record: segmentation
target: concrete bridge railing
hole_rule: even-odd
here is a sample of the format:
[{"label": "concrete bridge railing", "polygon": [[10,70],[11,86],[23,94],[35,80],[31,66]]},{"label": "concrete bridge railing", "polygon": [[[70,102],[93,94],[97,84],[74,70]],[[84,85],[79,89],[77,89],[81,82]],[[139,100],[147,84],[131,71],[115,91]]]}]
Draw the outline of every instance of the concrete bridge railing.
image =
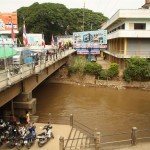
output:
[{"label": "concrete bridge railing", "polygon": [[0,92],[8,87],[9,87],[14,84],[34,74],[39,74],[42,70],[51,65],[52,65],[61,59],[73,53],[74,52],[76,51],[72,49],[70,50],[66,50],[64,54],[63,52],[60,56],[59,54],[57,60],[55,55],[53,56],[48,56],[47,60],[46,61],[46,57],[43,59],[38,61],[37,64],[32,63],[30,64],[19,65],[17,66],[13,65],[13,69],[12,66],[10,66],[4,70],[1,70],[0,73]]}]

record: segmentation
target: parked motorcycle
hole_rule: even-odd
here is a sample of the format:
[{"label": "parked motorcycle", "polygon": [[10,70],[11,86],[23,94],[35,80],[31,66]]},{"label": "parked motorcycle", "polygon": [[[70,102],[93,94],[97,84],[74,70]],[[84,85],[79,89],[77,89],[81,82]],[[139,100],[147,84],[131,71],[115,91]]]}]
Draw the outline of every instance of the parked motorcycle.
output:
[{"label": "parked motorcycle", "polygon": [[0,146],[2,146],[5,138],[4,134],[6,125],[4,121],[1,119],[0,120]]},{"label": "parked motorcycle", "polygon": [[5,143],[8,139],[9,135],[11,131],[9,131],[10,126],[10,122],[4,122],[3,119],[0,119],[0,146],[2,146],[4,142]]},{"label": "parked motorcycle", "polygon": [[36,134],[35,130],[36,126],[34,125],[33,125],[28,128],[29,134],[27,134],[24,138],[24,146],[25,144],[27,148],[30,149],[31,145],[33,144],[36,139]]},{"label": "parked motorcycle", "polygon": [[20,134],[16,126],[10,125],[8,129],[9,133],[9,135],[7,139],[7,146],[10,148],[14,148],[17,142],[18,135],[19,137],[20,135]]},{"label": "parked motorcycle", "polygon": [[46,143],[52,138],[54,138],[54,136],[52,132],[52,127],[48,122],[48,125],[46,125],[43,127],[44,128],[42,129],[47,131],[37,135],[38,146],[41,147]]},{"label": "parked motorcycle", "polygon": [[20,128],[18,129],[20,134],[20,136],[18,136],[16,144],[17,149],[20,150],[24,145],[24,139],[26,136],[26,129],[23,125],[22,127],[18,127]]}]

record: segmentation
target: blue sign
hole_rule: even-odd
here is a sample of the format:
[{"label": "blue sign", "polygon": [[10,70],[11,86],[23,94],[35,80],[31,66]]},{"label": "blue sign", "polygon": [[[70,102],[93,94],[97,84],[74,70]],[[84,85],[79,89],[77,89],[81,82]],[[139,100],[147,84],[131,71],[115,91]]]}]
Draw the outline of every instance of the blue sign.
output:
[{"label": "blue sign", "polygon": [[74,32],[73,35],[73,41],[74,49],[76,49],[78,54],[88,54],[88,47],[92,48],[91,49],[91,54],[98,54],[100,53],[100,49],[101,47],[106,48],[107,46],[107,30],[98,30],[96,31],[92,31],[78,32]]}]

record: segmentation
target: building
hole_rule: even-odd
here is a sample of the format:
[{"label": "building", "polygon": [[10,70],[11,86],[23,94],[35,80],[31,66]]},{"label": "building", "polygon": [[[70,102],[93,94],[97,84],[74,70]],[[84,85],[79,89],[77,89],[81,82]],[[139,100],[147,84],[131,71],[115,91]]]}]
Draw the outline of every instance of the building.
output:
[{"label": "building", "polygon": [[107,50],[103,51],[103,55],[106,57],[104,58],[110,61],[110,62],[114,62],[119,64],[121,68],[124,68],[126,59],[129,58],[137,56],[143,58],[150,58],[150,0],[146,0],[145,5],[142,6],[142,8],[133,10],[118,10],[101,28],[108,31],[108,37],[107,41],[108,45],[107,46]]},{"label": "building", "polygon": [[15,34],[19,33],[18,28],[17,14],[16,12],[10,13],[1,13],[0,11],[0,47],[2,47],[4,45],[8,46],[12,46],[13,43],[16,47],[17,45],[17,38],[14,38],[13,41],[11,37],[12,31],[12,24],[13,26],[13,31]]}]

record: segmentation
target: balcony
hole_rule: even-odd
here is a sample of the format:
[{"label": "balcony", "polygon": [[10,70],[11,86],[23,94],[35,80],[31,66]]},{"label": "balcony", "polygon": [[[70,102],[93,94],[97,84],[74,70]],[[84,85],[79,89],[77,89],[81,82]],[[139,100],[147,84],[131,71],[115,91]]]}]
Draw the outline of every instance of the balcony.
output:
[{"label": "balcony", "polygon": [[118,51],[120,52],[115,51],[111,51],[107,50],[105,51],[104,52],[112,56],[119,58],[128,58],[135,57],[146,58],[150,58],[150,51],[143,51],[145,50],[141,51],[132,51],[134,50],[130,51],[132,50],[127,50],[125,53],[124,50]]},{"label": "balcony", "polygon": [[110,39],[121,38],[150,38],[150,30],[118,30],[109,34],[108,35],[107,39],[110,40]]}]

